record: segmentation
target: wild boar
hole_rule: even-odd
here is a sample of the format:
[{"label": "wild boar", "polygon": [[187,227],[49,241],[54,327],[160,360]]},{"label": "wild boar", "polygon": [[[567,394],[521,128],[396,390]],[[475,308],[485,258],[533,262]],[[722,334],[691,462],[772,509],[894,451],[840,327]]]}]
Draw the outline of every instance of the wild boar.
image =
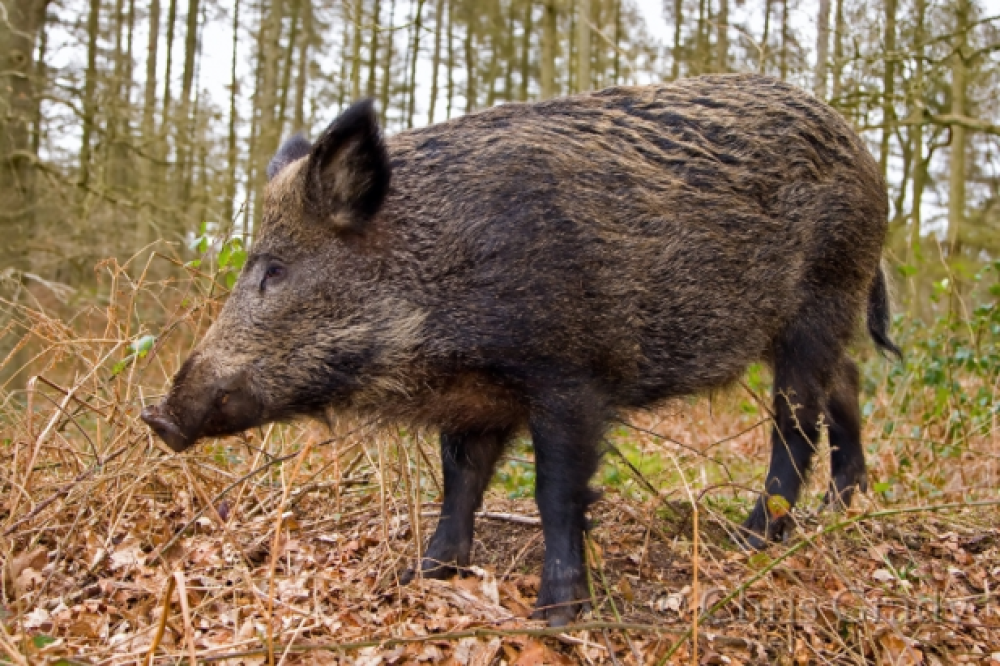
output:
[{"label": "wild boar", "polygon": [[862,140],[836,111],[793,86],[763,76],[710,76],[645,87],[622,87],[531,104],[508,104],[383,139],[370,101],[356,102],[311,143],[298,136],[285,143],[271,162],[261,222],[245,267],[218,318],[180,369],[166,398],[141,416],[170,447],[181,452],[203,437],[228,435],[260,424],[333,410],[439,430],[445,489],[440,519],[420,567],[424,576],[445,577],[469,563],[475,512],[507,441],[526,428],[533,441],[545,555],[536,615],[557,626],[570,622],[586,597],[583,540],[602,434],[610,418],[732,384],[753,361],[770,363],[775,377],[771,460],[763,491],[744,526],[754,546],[783,533],[790,518],[769,513],[774,495],[794,506],[825,419],[832,449],[830,501],[846,504],[866,482],[858,398],[858,370],[846,353],[867,307],[867,330],[880,348],[898,353],[887,332],[890,305],[879,259],[887,227],[887,186]]}]

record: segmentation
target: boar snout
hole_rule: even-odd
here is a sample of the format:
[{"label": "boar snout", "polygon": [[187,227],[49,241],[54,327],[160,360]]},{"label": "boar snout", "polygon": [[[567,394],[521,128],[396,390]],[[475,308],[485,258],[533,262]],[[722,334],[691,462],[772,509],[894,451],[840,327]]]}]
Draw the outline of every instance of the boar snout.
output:
[{"label": "boar snout", "polygon": [[190,447],[193,441],[184,436],[179,426],[167,415],[163,411],[161,405],[151,405],[144,408],[140,415],[142,419],[164,443],[176,452],[181,452]]},{"label": "boar snout", "polygon": [[181,452],[189,448],[203,437],[231,435],[262,423],[261,407],[250,388],[246,372],[237,372],[224,377],[215,376],[205,365],[190,363],[185,366],[175,379],[174,385],[168,396],[160,403],[143,408],[141,418],[174,451]]}]

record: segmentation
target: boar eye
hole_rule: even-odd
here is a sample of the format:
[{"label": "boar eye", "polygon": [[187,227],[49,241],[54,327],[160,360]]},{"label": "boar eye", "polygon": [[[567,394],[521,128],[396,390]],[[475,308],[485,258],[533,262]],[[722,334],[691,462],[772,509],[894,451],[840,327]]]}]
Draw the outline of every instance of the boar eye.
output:
[{"label": "boar eye", "polygon": [[269,281],[274,282],[272,281],[280,280],[285,274],[285,267],[279,264],[269,264],[266,268],[260,284],[260,289],[263,293]]}]

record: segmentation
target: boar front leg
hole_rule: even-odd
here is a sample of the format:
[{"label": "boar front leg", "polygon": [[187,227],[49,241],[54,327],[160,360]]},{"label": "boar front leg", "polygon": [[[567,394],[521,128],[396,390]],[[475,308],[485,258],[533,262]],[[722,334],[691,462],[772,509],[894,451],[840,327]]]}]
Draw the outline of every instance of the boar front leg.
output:
[{"label": "boar front leg", "polygon": [[[474,514],[481,504],[483,495],[510,434],[506,431],[488,431],[481,433],[442,433],[440,439],[444,484],[444,495],[440,517],[434,534],[429,543],[420,566],[423,576],[428,578],[445,579],[455,575],[457,568],[469,566],[473,538]],[[401,580],[405,585],[416,576],[412,569],[404,573]]]},{"label": "boar front leg", "polygon": [[579,609],[587,605],[589,595],[586,580],[583,534],[587,526],[585,512],[598,495],[587,486],[599,463],[598,444],[603,431],[605,412],[600,400],[585,391],[569,391],[550,398],[533,407],[530,423],[536,462],[536,501],[541,515],[545,549],[541,586],[532,618],[547,619],[551,626],[563,626],[574,620]]}]

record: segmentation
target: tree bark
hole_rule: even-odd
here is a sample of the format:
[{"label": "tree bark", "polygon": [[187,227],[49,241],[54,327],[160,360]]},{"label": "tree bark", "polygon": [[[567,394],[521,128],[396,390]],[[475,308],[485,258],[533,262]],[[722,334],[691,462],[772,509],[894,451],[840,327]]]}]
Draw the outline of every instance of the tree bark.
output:
[{"label": "tree bark", "polygon": [[177,182],[180,202],[185,203],[188,196],[187,184],[190,180],[190,172],[193,167],[191,159],[194,149],[194,139],[193,134],[195,122],[191,116],[192,91],[194,82],[195,64],[198,50],[199,12],[199,0],[188,0],[182,85],[176,127]]},{"label": "tree bark", "polygon": [[[300,40],[298,59],[298,70],[296,78],[296,95],[294,105],[294,115],[292,131],[297,132],[305,130],[306,126],[305,111],[306,93],[309,77],[309,50],[314,41],[313,12],[311,2],[306,1],[302,9],[302,36]],[[340,91],[344,93],[346,68],[342,68],[341,72]],[[345,22],[344,33],[346,39],[349,26]],[[343,106],[343,98],[340,105]]]},{"label": "tree bark", "polygon": [[467,19],[466,24],[466,37],[464,46],[465,50],[466,80],[466,113],[470,112],[476,108],[477,92],[477,72],[475,54],[475,44],[476,32],[475,28],[476,18],[475,10],[466,6]]},{"label": "tree bark", "polygon": [[761,50],[759,55],[760,59],[760,73],[765,75],[768,56],[768,46],[770,25],[771,7],[772,0],[765,0],[765,11],[763,31],[761,43]]},{"label": "tree bark", "polygon": [[613,71],[613,81],[614,85],[618,85],[620,81],[621,75],[620,61],[621,57],[622,14],[622,0],[614,0],[615,16],[614,46]]},{"label": "tree bark", "polygon": [[556,0],[545,0],[543,6],[540,75],[541,98],[548,99],[555,95],[555,75],[558,44],[557,24],[558,18],[555,4]]},{"label": "tree bark", "polygon": [[521,52],[520,75],[520,84],[519,99],[522,101],[527,101],[529,94],[529,87],[531,72],[531,49],[533,26],[533,12],[534,8],[532,0],[525,0],[524,5],[524,28],[522,37]]},{"label": "tree bark", "polygon": [[888,172],[888,162],[890,154],[890,139],[895,127],[894,94],[894,61],[896,46],[896,0],[885,0],[885,53],[883,87],[882,120],[883,125],[881,138],[880,167],[884,178]]},{"label": "tree bark", "polygon": [[729,4],[728,0],[720,0],[720,5],[719,14],[717,20],[717,41],[716,45],[717,55],[717,71],[722,72],[729,72],[728,52],[729,46],[728,36],[729,20]]},{"label": "tree bark", "polygon": [[87,53],[87,66],[85,74],[83,101],[82,133],[80,155],[80,174],[79,181],[83,186],[89,185],[91,165],[91,139],[96,121],[97,107],[96,93],[98,72],[97,65],[99,26],[100,0],[90,0],[87,27],[88,42]]},{"label": "tree bark", "polygon": [[168,12],[166,42],[164,86],[160,127],[161,140],[166,138],[170,122],[171,86],[174,34],[178,0],[170,0]]},{"label": "tree bark", "polygon": [[444,7],[444,0],[436,0],[435,13],[435,26],[434,43],[432,59],[432,72],[430,96],[428,111],[428,123],[433,125],[439,92],[439,79],[441,63],[441,43],[445,24]]},{"label": "tree bark", "polygon": [[232,25],[230,84],[228,135],[227,155],[228,167],[225,203],[225,220],[234,222],[238,169],[238,152],[237,125],[239,120],[237,103],[239,86],[239,81],[237,75],[237,66],[239,34],[240,0],[234,0],[234,9]]},{"label": "tree bark", "polygon": [[706,39],[706,26],[707,22],[706,13],[706,6],[707,0],[699,0],[696,27],[694,56],[689,64],[691,74],[697,75],[705,73],[707,64],[706,55],[707,48]]},{"label": "tree bark", "polygon": [[821,99],[825,99],[827,94],[827,81],[830,35],[830,0],[819,0],[817,22],[816,64],[813,89],[816,96]]},{"label": "tree bark", "polygon": [[[35,157],[29,149],[30,127],[38,112],[36,95],[31,76],[36,35],[44,27],[47,4],[46,0],[12,0],[4,3],[7,20],[0,20],[0,200],[4,207],[0,215],[0,232],[4,241],[0,244],[0,271],[11,269],[15,272],[0,284],[3,288],[0,296],[6,299],[17,298],[24,280],[23,275],[33,267],[29,253],[30,242],[35,234]],[[7,329],[9,305],[0,309],[4,315],[0,320],[0,360],[7,360],[0,370],[0,388],[7,390],[22,388],[31,374],[28,364],[31,354],[20,344],[18,327]],[[11,292],[7,286],[15,286]]]},{"label": "tree bark", "polygon": [[[953,125],[951,129],[948,219],[948,247],[950,260],[956,260],[961,254],[961,234],[965,216],[966,194],[966,128],[960,125]],[[969,0],[958,0],[955,9],[955,41],[952,61],[951,114],[965,117],[966,110],[967,76],[965,57],[968,46],[967,28],[971,11]]]},{"label": "tree bark", "polygon": [[671,70],[671,77],[674,81],[680,77],[680,65],[682,58],[683,45],[682,40],[683,8],[683,0],[674,0],[674,27]]},{"label": "tree bark", "polygon": [[788,24],[788,12],[789,14],[788,0],[782,0],[781,44],[780,59],[780,78],[786,81],[788,74],[788,45],[789,39]]},{"label": "tree bark", "polygon": [[844,62],[843,43],[845,28],[844,11],[843,0],[835,0],[835,7],[833,55],[832,98],[835,102],[840,99],[842,92],[842,85]]},{"label": "tree bark", "polygon": [[263,193],[266,183],[266,175],[264,169],[260,167],[276,152],[280,138],[276,120],[278,93],[278,70],[281,52],[280,45],[282,22],[284,8],[282,0],[274,0],[267,12],[262,15],[258,49],[260,68],[260,81],[256,91],[258,134],[252,159],[255,164],[252,192],[254,199],[254,228],[258,228],[263,210]]},{"label": "tree bark", "polygon": [[416,77],[417,65],[422,27],[422,13],[425,0],[418,0],[416,10],[414,22],[414,33],[409,65],[409,92],[407,113],[406,120],[406,128],[412,128],[415,114],[416,84]]},{"label": "tree bark", "polygon": [[32,235],[34,212],[34,187],[35,167],[29,147],[30,127],[37,114],[36,97],[31,76],[36,35],[43,26],[47,2],[40,0],[16,0],[4,4],[7,11],[6,21],[0,21],[0,133],[0,199],[4,207],[0,220],[0,231],[4,239],[0,246],[0,271],[9,267],[22,271],[31,267],[26,250],[26,242]]},{"label": "tree bark", "polygon": [[454,26],[454,0],[448,0],[448,6],[447,19],[448,23],[447,34],[447,88],[446,119],[450,119],[452,115],[455,89],[454,73],[455,67],[454,38],[453,30]]},{"label": "tree bark", "polygon": [[[367,97],[374,98],[376,94],[376,84],[379,44],[380,0],[374,0],[371,31],[369,42],[369,71],[367,85]],[[363,0],[356,0],[360,3]]]},{"label": "tree bark", "polygon": [[301,9],[302,10],[303,0],[292,0],[289,35],[287,42],[279,47],[284,53],[284,61],[282,65],[281,77],[278,89],[279,103],[277,117],[277,134],[280,139],[284,134],[284,128],[287,116],[287,110],[289,91],[291,84],[291,75],[295,50],[299,38]]},{"label": "tree bark", "polygon": [[351,78],[351,93],[352,101],[358,100],[361,95],[361,46],[364,15],[363,6],[363,0],[354,0],[353,4],[354,14],[352,19],[354,28],[351,47],[352,47]]},{"label": "tree bark", "polygon": [[[924,155],[924,127],[921,122],[909,127],[913,149],[911,157],[913,161],[912,199],[909,242],[907,253],[907,263],[912,267],[922,260],[921,243],[922,211],[922,200],[926,181],[927,165]],[[914,72],[912,85],[915,96],[913,102],[915,110],[919,111],[924,108],[924,51],[926,8],[926,0],[915,0],[915,15],[914,40],[916,51]],[[917,315],[918,301],[916,275],[910,281],[910,308],[911,316]]]},{"label": "tree bark", "polygon": [[[394,53],[394,33],[390,31],[388,37],[385,41],[385,53],[383,67],[383,77],[381,82],[382,86],[380,97],[380,107],[379,111],[381,119],[382,126],[385,127],[387,122],[390,100],[392,77],[392,69]],[[394,24],[395,18],[396,0],[391,0],[390,5],[390,13],[388,23],[390,29]]]},{"label": "tree bark", "polygon": [[586,91],[592,89],[591,72],[591,0],[577,0],[578,17],[577,22],[577,56],[578,60],[576,86],[577,91]]}]

